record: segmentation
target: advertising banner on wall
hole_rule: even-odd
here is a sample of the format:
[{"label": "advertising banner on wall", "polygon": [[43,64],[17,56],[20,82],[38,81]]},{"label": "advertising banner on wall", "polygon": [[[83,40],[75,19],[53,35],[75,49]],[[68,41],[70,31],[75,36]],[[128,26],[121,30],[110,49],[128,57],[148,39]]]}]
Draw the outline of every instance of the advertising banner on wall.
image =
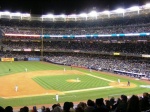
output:
[{"label": "advertising banner on wall", "polygon": [[31,51],[31,49],[22,49],[25,51]]},{"label": "advertising banner on wall", "polygon": [[13,49],[13,51],[21,51],[21,49]]},{"label": "advertising banner on wall", "polygon": [[40,51],[40,49],[34,49],[34,51]]},{"label": "advertising banner on wall", "polygon": [[14,58],[1,58],[1,61],[14,61]]},{"label": "advertising banner on wall", "polygon": [[150,58],[150,55],[146,54],[142,54],[142,57],[146,58]]},{"label": "advertising banner on wall", "polygon": [[40,58],[28,58],[28,61],[40,61]]}]

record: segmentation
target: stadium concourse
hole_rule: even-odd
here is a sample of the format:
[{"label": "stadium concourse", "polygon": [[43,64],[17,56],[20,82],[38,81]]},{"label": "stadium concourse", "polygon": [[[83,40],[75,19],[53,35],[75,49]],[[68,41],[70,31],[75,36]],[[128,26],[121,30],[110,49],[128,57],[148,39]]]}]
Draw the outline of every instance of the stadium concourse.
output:
[{"label": "stadium concourse", "polygon": [[[1,32],[0,43],[1,48],[0,51],[0,58],[13,58],[17,61],[26,61],[29,59],[33,60],[39,58],[43,61],[64,65],[81,67],[100,71],[104,71],[132,77],[137,79],[141,79],[149,81],[150,77],[150,59],[150,38],[149,34],[150,30],[150,12],[144,12],[141,14],[130,14],[124,17],[120,16],[115,18],[111,17],[110,18],[98,19],[83,21],[39,21],[29,20],[11,19],[8,17],[0,18],[0,28]],[[61,111],[70,112],[102,112],[149,112],[150,106],[150,95],[147,93],[143,93],[143,95],[139,97],[133,94],[130,98],[122,94],[119,99],[112,98],[106,101],[102,98],[98,98],[94,100],[89,100],[86,102],[81,102],[74,107],[72,102],[65,102],[61,105],[59,104],[55,104],[51,107],[47,106],[45,109],[45,105],[40,109],[33,105],[33,112],[48,112],[63,112]],[[19,112],[28,112],[29,107],[21,107]],[[5,108],[5,112],[12,112],[13,107],[9,106]],[[0,112],[4,112],[2,106]]]}]

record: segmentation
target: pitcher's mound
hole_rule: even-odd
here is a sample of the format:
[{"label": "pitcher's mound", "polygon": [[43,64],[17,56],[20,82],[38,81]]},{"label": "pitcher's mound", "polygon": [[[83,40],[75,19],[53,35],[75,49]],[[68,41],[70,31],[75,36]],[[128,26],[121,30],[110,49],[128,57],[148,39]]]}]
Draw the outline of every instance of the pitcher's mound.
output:
[{"label": "pitcher's mound", "polygon": [[127,82],[119,82],[121,83],[115,82],[113,82],[108,85],[113,86],[119,88],[135,88],[137,86],[133,83],[130,83],[130,86],[127,86]]},{"label": "pitcher's mound", "polygon": [[69,82],[78,82],[76,83],[81,82],[80,80],[70,79],[66,81]]}]

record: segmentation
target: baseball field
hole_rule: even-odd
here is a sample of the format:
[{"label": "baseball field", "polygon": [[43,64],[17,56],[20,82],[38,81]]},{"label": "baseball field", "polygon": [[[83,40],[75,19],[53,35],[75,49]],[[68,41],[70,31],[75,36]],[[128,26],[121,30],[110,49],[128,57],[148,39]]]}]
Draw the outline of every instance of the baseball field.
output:
[{"label": "baseball field", "polygon": [[[50,104],[58,103],[62,103],[66,101],[78,102],[82,101],[86,101],[89,99],[96,100],[94,99],[102,97],[104,98],[108,98],[112,96],[116,96],[119,97],[122,93],[129,96],[135,94],[141,94],[144,92],[150,92],[150,88],[146,87],[139,87],[142,85],[149,86],[149,82],[138,80],[137,79],[105,72],[95,71],[81,68],[65,66],[52,64],[45,62],[39,61],[41,62],[29,62],[25,61],[19,62],[0,62],[0,106],[4,107],[10,105],[14,107],[21,106],[43,105]],[[59,95],[59,101],[57,102],[55,98],[56,93]],[[128,81],[130,81],[130,86],[126,86]],[[120,79],[120,83],[117,83],[118,79]],[[16,90],[16,85],[18,86],[17,91]]]}]

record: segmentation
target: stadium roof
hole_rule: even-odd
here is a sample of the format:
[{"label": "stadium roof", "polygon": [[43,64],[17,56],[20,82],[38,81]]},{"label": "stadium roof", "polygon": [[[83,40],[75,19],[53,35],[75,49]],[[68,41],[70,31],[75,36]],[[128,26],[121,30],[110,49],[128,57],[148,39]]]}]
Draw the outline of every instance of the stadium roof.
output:
[{"label": "stadium roof", "polygon": [[[88,13],[93,10],[97,10],[95,11],[100,12],[107,10],[114,10],[118,8],[126,9],[127,8],[133,6],[140,6],[145,4],[149,2],[149,0],[0,0],[0,11],[8,11],[16,13],[17,12],[34,14],[35,15],[44,15],[50,13],[56,15],[66,14],[65,15],[77,14],[84,13],[82,12]],[[91,15],[96,15],[96,13],[91,13]],[[132,8],[136,10],[137,7],[134,7]],[[80,16],[86,16],[85,14],[83,15],[83,14]],[[124,10],[120,10],[121,12]]]}]

